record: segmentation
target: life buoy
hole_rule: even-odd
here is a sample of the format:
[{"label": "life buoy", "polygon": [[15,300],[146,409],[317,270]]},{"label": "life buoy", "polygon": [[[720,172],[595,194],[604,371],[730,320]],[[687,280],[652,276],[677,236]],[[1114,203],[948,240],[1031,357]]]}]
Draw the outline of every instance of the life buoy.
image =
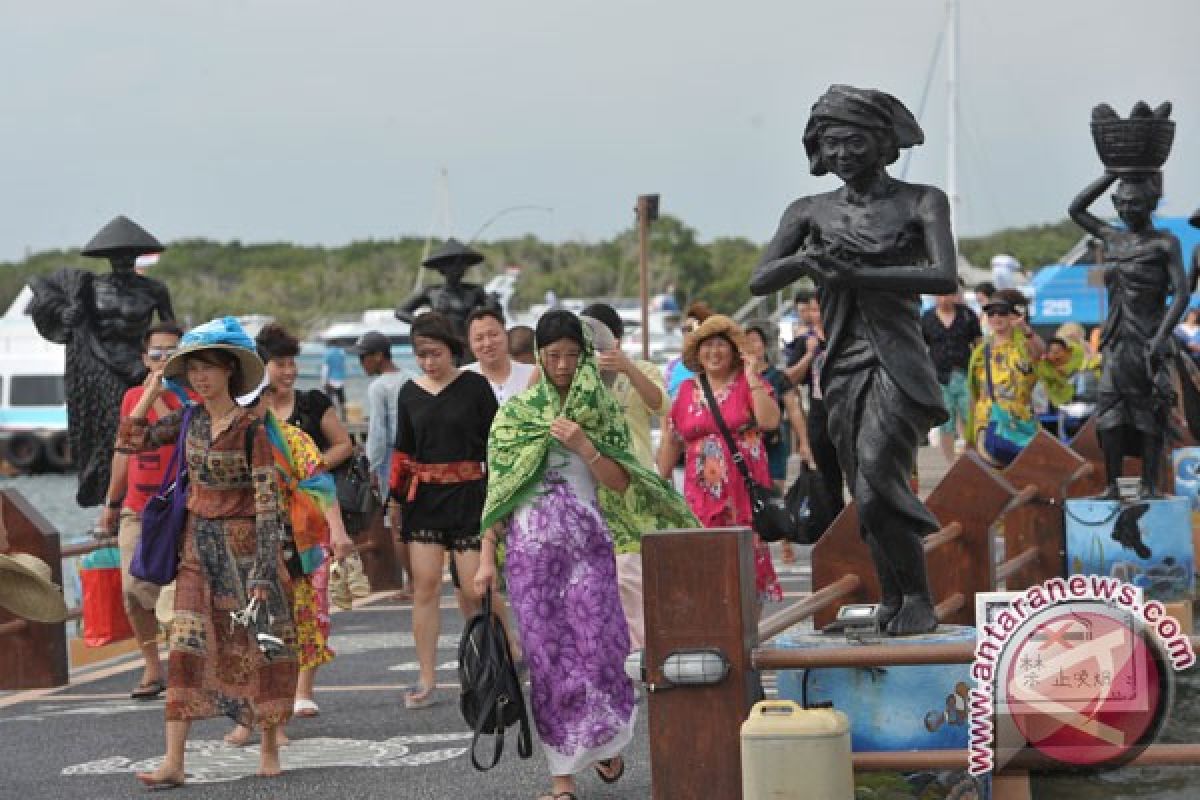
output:
[{"label": "life buoy", "polygon": [[42,459],[45,449],[41,440],[35,435],[31,433],[14,433],[9,437],[4,446],[4,457],[14,468],[24,471],[28,471],[34,469]]},{"label": "life buoy", "polygon": [[68,433],[64,431],[60,431],[49,436],[45,442],[45,460],[52,469],[63,470],[69,469],[73,465],[73,461]]}]

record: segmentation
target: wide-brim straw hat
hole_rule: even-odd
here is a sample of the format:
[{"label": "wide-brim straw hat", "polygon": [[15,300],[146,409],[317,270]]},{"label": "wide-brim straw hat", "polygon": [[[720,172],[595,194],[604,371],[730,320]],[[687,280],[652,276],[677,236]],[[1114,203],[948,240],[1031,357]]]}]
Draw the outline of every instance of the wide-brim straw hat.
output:
[{"label": "wide-brim straw hat", "polygon": [[240,379],[230,384],[230,394],[236,397],[251,393],[262,383],[265,373],[265,367],[257,352],[255,344],[234,317],[225,317],[210,321],[185,333],[180,342],[180,347],[166,362],[163,372],[165,377],[175,379],[186,386],[186,359],[190,356],[203,351],[221,350],[235,357],[240,365]]},{"label": "wide-brim straw hat", "polygon": [[67,608],[60,588],[52,582],[52,569],[46,562],[30,554],[16,553],[12,554],[0,554],[0,607],[21,618],[40,622],[55,623],[65,621],[67,614]]},{"label": "wide-brim straw hat", "polygon": [[696,374],[701,372],[698,356],[698,350],[703,341],[719,335],[727,336],[734,348],[734,364],[740,364],[744,341],[744,331],[735,321],[725,315],[715,314],[709,317],[685,337],[682,358],[683,365]]}]

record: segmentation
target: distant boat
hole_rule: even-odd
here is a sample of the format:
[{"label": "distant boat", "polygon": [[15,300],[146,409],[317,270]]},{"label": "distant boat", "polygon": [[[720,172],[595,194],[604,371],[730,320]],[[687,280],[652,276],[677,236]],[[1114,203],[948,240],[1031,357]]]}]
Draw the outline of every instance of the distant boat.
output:
[{"label": "distant boat", "polygon": [[71,466],[64,384],[65,346],[45,340],[37,331],[28,312],[33,296],[31,288],[25,285],[0,320],[0,456],[18,471],[31,472],[47,468],[61,470]]}]

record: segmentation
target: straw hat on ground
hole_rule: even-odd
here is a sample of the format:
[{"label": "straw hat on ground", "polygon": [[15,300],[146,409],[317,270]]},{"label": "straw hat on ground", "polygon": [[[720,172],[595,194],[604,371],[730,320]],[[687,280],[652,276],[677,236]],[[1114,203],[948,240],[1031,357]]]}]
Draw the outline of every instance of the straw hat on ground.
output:
[{"label": "straw hat on ground", "polygon": [[40,622],[53,623],[64,621],[67,615],[67,608],[60,588],[52,582],[52,568],[42,560],[30,554],[16,553],[12,554],[0,554],[0,607],[19,617]]},{"label": "straw hat on ground", "polygon": [[239,378],[231,383],[230,392],[235,398],[252,392],[263,382],[265,367],[257,352],[255,344],[236,319],[230,316],[213,320],[190,330],[181,338],[179,349],[168,359],[163,372],[165,377],[174,379],[186,385],[186,360],[189,355],[208,350],[221,350],[234,356],[240,365]]},{"label": "straw hat on ground", "polygon": [[685,337],[682,358],[683,365],[697,374],[702,370],[698,358],[698,350],[702,342],[715,336],[725,336],[731,343],[734,349],[734,362],[736,367],[741,367],[741,352],[743,348],[744,332],[734,320],[724,315],[714,314],[706,319],[693,331]]}]

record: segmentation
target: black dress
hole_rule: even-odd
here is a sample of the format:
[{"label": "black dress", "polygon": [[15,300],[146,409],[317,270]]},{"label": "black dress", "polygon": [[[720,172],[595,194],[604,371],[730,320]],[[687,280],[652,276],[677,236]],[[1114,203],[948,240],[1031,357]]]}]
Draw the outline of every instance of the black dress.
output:
[{"label": "black dress", "polygon": [[[436,395],[428,392],[414,380],[405,383],[398,394],[397,436],[395,448],[419,464],[441,464],[457,462],[486,462],[487,439],[498,405],[489,382],[480,374],[464,370]],[[420,483],[412,502],[404,506],[402,530],[407,541],[441,544],[457,550],[478,549],[481,517],[486,495],[486,478],[455,483]]]}]

